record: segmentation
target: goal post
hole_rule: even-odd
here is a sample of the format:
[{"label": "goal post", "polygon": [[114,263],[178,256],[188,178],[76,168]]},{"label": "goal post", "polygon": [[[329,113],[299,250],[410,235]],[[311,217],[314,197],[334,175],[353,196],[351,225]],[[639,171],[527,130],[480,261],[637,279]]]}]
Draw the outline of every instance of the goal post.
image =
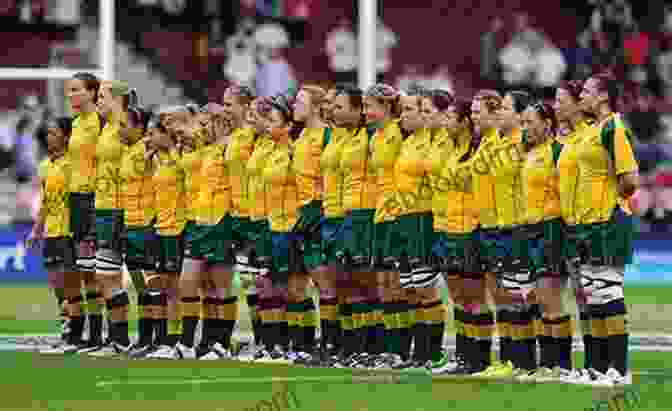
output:
[{"label": "goal post", "polygon": [[[88,67],[79,69],[79,68],[50,67],[44,68],[8,67],[0,67],[0,80],[64,80],[70,78],[75,74],[79,72],[90,72],[103,79],[110,80],[115,78],[115,14],[116,0],[99,0],[99,52],[98,61],[94,68]],[[56,102],[51,100],[49,103],[53,106]]]}]

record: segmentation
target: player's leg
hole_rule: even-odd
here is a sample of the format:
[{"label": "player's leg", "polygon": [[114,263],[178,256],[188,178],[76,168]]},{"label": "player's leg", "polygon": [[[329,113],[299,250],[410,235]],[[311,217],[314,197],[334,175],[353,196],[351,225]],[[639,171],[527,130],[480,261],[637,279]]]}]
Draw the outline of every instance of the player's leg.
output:
[{"label": "player's leg", "polygon": [[62,317],[67,321],[63,324],[62,343],[48,350],[49,353],[74,353],[82,343],[81,339],[84,322],[81,309],[80,275],[75,271],[74,244],[72,238],[68,237],[47,238],[44,247],[44,264],[50,278],[50,283],[55,291],[62,313]]},{"label": "player's leg", "polygon": [[128,227],[126,234],[124,252],[125,263],[137,296],[138,338],[131,352],[131,356],[137,358],[147,354],[152,346],[155,326],[155,313],[160,305],[160,293],[158,289],[150,287],[146,280],[156,275],[156,262],[155,255],[156,243],[154,233],[150,227]]},{"label": "player's leg", "polygon": [[[95,256],[96,252],[95,225],[95,197],[93,193],[71,193],[69,201],[71,219],[70,223],[75,244],[75,270],[78,274],[78,279],[72,278],[73,284],[78,283],[77,287],[78,291],[75,296],[74,289],[70,288],[71,294],[68,298],[70,309],[81,314],[82,321],[88,320],[89,330],[89,339],[86,343],[86,348],[100,346],[102,342],[102,325],[103,321],[102,310],[104,302],[95,283]],[[85,330],[82,324],[81,333]],[[77,304],[80,308],[74,308]]]},{"label": "player's leg", "polygon": [[234,249],[232,242],[232,222],[230,217],[226,217],[218,224],[217,231],[218,242],[214,253],[208,257],[208,282],[210,286],[208,297],[214,302],[215,310],[215,318],[207,334],[211,341],[208,345],[209,350],[204,359],[231,358],[231,339],[238,316],[238,296],[233,292],[233,284],[235,260]]},{"label": "player's leg", "polygon": [[123,210],[96,210],[96,233],[97,239],[96,262],[96,282],[101,286],[108,314],[108,344],[100,349],[91,353],[96,356],[115,355],[126,351],[130,345],[128,333],[128,311],[130,302],[128,292],[123,286],[122,266],[123,262],[122,255],[122,236],[124,229],[124,221]]}]

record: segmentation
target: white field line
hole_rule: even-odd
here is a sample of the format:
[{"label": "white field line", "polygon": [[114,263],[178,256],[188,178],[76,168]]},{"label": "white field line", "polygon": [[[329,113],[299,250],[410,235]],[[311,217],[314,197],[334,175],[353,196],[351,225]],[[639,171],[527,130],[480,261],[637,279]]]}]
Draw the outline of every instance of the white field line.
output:
[{"label": "white field line", "polygon": [[401,375],[387,374],[389,375],[382,374],[378,375],[361,375],[298,377],[265,377],[243,378],[236,377],[226,378],[198,379],[183,379],[175,380],[169,379],[163,380],[159,379],[135,380],[128,381],[120,380],[100,381],[96,383],[96,387],[101,387],[125,385],[139,385],[143,386],[154,385],[181,385],[230,384],[261,384],[284,383],[295,382],[299,383],[322,382],[359,382],[363,383],[372,382],[390,382],[399,381]]},{"label": "white field line", "polygon": [[[391,373],[382,373],[377,375],[371,374],[336,376],[292,377],[266,377],[244,378],[235,377],[225,378],[199,379],[183,379],[175,380],[171,379],[119,380],[98,381],[95,387],[128,386],[201,385],[212,384],[261,384],[284,383],[338,382],[361,383],[401,383],[405,381],[414,382],[414,375]],[[632,376],[660,375],[667,370],[647,370],[645,371],[633,371]],[[415,375],[419,383],[424,377],[428,378],[422,382],[436,381],[446,381],[459,378],[431,378],[431,376]],[[473,381],[478,381],[478,379],[473,379]]]}]

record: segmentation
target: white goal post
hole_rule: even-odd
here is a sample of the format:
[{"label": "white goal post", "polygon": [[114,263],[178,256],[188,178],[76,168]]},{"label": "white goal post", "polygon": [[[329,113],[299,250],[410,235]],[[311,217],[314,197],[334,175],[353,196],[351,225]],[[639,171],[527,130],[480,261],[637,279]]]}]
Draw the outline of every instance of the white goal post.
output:
[{"label": "white goal post", "polygon": [[101,78],[110,80],[114,79],[115,45],[115,0],[100,0],[99,21],[100,40],[98,65],[96,69],[86,68],[79,69],[58,67],[50,68],[1,67],[0,68],[0,80],[64,80],[72,77],[75,73],[82,72],[91,72]]}]

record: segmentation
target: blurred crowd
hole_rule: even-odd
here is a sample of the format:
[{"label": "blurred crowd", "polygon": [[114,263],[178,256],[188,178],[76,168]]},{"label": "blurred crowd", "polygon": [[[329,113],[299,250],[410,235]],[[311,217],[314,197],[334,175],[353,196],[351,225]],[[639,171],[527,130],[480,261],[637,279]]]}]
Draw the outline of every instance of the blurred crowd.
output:
[{"label": "blurred crowd", "polygon": [[[642,230],[672,231],[672,6],[657,0],[638,3],[631,0],[577,0],[568,6],[568,11],[577,14],[578,34],[573,44],[558,46],[527,14],[494,17],[485,27],[480,42],[480,80],[500,89],[524,89],[540,93],[550,89],[562,79],[583,78],[605,67],[615,67],[627,92],[621,111],[637,139],[635,145],[644,183],[641,199],[643,211]],[[229,35],[211,19],[210,36],[224,46],[227,57],[220,73],[227,81],[253,87],[260,96],[275,95],[293,87],[298,80],[286,51],[297,44],[295,37],[277,17],[308,20],[319,11],[311,0],[240,0],[241,11]],[[453,91],[458,80],[444,65],[435,66],[431,72],[424,72],[418,61],[403,61],[401,71],[393,80],[388,76],[400,35],[379,17],[376,32],[376,69],[378,76],[394,82],[401,90],[416,86]],[[0,116],[0,142],[17,141],[35,164],[44,152],[45,137],[42,125],[50,113],[37,96],[25,96],[17,111]],[[356,21],[340,16],[324,38],[322,54],[327,58],[332,82],[356,82],[359,57]],[[31,0],[8,2],[23,19],[41,19],[77,22],[80,16],[79,2]],[[180,14],[191,4],[186,1],[136,0],[146,6],[159,7],[167,14]],[[208,15],[221,15],[226,9],[220,2],[203,0],[203,6]]]}]

